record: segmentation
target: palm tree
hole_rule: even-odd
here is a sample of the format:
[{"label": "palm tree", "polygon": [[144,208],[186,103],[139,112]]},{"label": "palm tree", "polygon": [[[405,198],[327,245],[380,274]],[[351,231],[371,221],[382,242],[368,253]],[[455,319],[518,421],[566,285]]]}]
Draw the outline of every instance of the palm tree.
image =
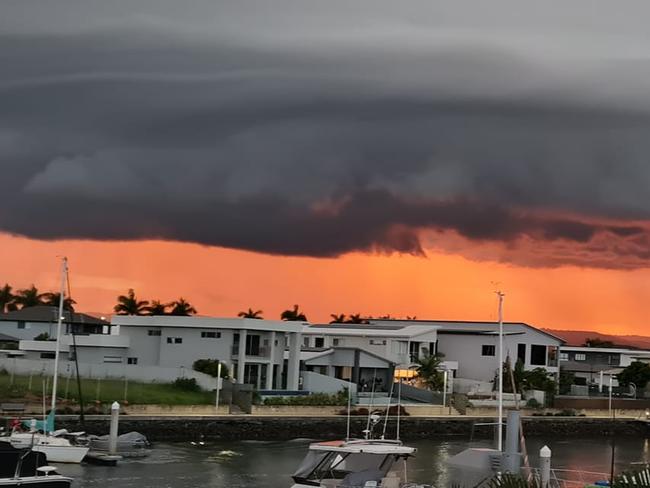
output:
[{"label": "palm tree", "polygon": [[416,365],[416,369],[418,376],[430,390],[440,390],[443,386],[443,374],[440,368],[440,363],[442,362],[443,354],[436,354],[434,355],[427,355],[415,361]]},{"label": "palm tree", "polygon": [[31,288],[19,290],[17,294],[14,299],[14,303],[24,309],[25,308],[36,306],[43,305],[43,301],[45,294],[39,293],[36,287],[32,284]]},{"label": "palm tree", "polygon": [[149,302],[145,300],[140,301],[136,299],[135,294],[133,289],[129,289],[127,295],[121,295],[117,297],[118,303],[114,308],[114,311],[119,315],[144,315],[147,309]]},{"label": "palm tree", "polygon": [[344,314],[332,314],[329,316],[333,319],[330,322],[330,324],[341,323],[345,323],[346,321],[346,315]]},{"label": "palm tree", "polygon": [[196,314],[197,310],[188,302],[184,298],[180,297],[179,299],[175,301],[170,304],[171,310],[168,315],[179,316],[188,316]]},{"label": "palm tree", "polygon": [[17,306],[14,301],[15,297],[12,292],[12,288],[9,284],[5,284],[0,290],[0,313],[8,312],[17,310]]},{"label": "palm tree", "polygon": [[299,307],[297,304],[290,310],[286,310],[281,313],[281,320],[290,321],[307,321],[307,318],[305,314],[299,311]]},{"label": "palm tree", "polygon": [[242,311],[238,313],[238,317],[244,318],[257,319],[263,319],[262,315],[261,315],[264,311],[260,310],[253,311],[252,308],[249,308],[248,311]]},{"label": "palm tree", "polygon": [[163,303],[159,300],[152,300],[150,304],[145,308],[148,315],[167,315],[167,308],[171,305],[167,303]]},{"label": "palm tree", "polygon": [[369,323],[367,319],[363,318],[360,314],[356,313],[358,314],[351,314],[345,322],[347,323],[354,324],[367,324]]},{"label": "palm tree", "polygon": [[[60,298],[61,294],[57,292],[49,292],[43,294],[44,299],[42,304],[59,308]],[[74,312],[74,308],[73,305],[77,303],[70,297],[65,297],[63,303],[63,308],[65,311]]]}]

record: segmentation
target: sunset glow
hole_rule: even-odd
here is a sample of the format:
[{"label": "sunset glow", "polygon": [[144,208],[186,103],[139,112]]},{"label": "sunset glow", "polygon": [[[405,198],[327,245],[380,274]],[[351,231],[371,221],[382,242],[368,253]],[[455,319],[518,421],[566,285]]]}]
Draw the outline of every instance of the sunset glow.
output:
[{"label": "sunset glow", "polygon": [[35,284],[43,290],[56,288],[58,278],[58,255],[66,253],[70,261],[72,293],[80,310],[109,314],[117,296],[132,286],[140,298],[170,300],[183,296],[192,302],[202,315],[233,316],[249,307],[262,309],[266,318],[277,318],[281,311],[298,303],[311,321],[328,321],[330,313],[356,313],[402,317],[408,315],[431,319],[494,320],[497,314],[492,282],[499,282],[506,295],[506,319],[528,322],[542,327],[636,334],[645,333],[648,316],[647,306],[650,278],[649,270],[623,271],[567,267],[534,269],[486,261],[472,261],[457,255],[428,251],[426,257],[350,254],[334,259],[278,257],[213,247],[157,241],[123,242],[61,241],[43,242],[1,234],[0,238],[2,279],[17,288]]}]

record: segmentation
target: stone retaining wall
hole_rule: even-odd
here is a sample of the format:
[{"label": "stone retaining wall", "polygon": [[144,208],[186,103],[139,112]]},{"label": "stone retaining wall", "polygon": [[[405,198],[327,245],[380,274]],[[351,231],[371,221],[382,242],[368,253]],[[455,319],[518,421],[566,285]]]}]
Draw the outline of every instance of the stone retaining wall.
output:
[{"label": "stone retaining wall", "polygon": [[[329,439],[345,437],[347,417],[262,417],[248,416],[200,417],[144,417],[126,416],[120,419],[120,432],[137,431],[144,434],[152,441],[186,441],[202,439],[209,440],[287,440],[296,438]],[[639,421],[580,418],[533,418],[523,418],[525,435],[563,436],[577,436],[602,435],[607,432],[614,432],[620,435],[647,435],[648,424]],[[402,439],[428,439],[443,436],[462,436],[468,439],[472,433],[476,437],[492,438],[493,426],[474,426],[474,422],[492,422],[494,418],[445,418],[403,417],[400,429]],[[108,432],[109,420],[108,416],[93,416],[87,418],[83,429],[92,434],[104,434]],[[57,427],[75,431],[82,429],[76,416],[63,416],[57,419]],[[352,417],[351,422],[351,432],[358,435],[366,426],[366,417]],[[395,434],[395,419],[390,418],[387,430],[387,437],[392,438]]]}]

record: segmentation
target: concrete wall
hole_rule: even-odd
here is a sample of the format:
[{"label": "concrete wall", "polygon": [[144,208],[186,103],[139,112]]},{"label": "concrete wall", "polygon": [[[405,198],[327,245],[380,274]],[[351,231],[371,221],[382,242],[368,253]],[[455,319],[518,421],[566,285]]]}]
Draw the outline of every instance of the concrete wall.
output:
[{"label": "concrete wall", "polygon": [[357,390],[357,385],[329,376],[307,371],[302,371],[301,376],[303,380],[302,385],[302,389],[315,393],[322,393],[333,394],[338,392],[347,387],[355,395]]},{"label": "concrete wall", "polygon": [[[131,380],[149,382],[172,382],[179,377],[194,378],[201,387],[206,390],[214,390],[216,386],[216,378],[207,375],[187,368],[169,368],[149,366],[114,364],[92,364],[79,362],[79,375],[84,378],[106,378],[121,379],[126,377]],[[35,374],[43,372],[47,375],[53,374],[54,360],[35,360],[0,358],[0,367],[16,374],[23,375]],[[59,364],[60,375],[65,377],[69,375],[75,376],[75,367],[74,362],[64,361]]]}]

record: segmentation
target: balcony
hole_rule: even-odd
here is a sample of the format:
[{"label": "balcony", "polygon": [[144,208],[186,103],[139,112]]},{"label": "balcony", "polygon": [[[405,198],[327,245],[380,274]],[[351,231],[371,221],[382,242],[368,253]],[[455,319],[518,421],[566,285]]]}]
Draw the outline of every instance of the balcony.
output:
[{"label": "balcony", "polygon": [[[268,357],[269,353],[269,348],[262,346],[257,348],[253,347],[247,347],[245,353],[246,357],[260,357],[264,358]],[[231,353],[233,357],[238,357],[239,353],[239,345],[233,345],[231,349]]]}]

